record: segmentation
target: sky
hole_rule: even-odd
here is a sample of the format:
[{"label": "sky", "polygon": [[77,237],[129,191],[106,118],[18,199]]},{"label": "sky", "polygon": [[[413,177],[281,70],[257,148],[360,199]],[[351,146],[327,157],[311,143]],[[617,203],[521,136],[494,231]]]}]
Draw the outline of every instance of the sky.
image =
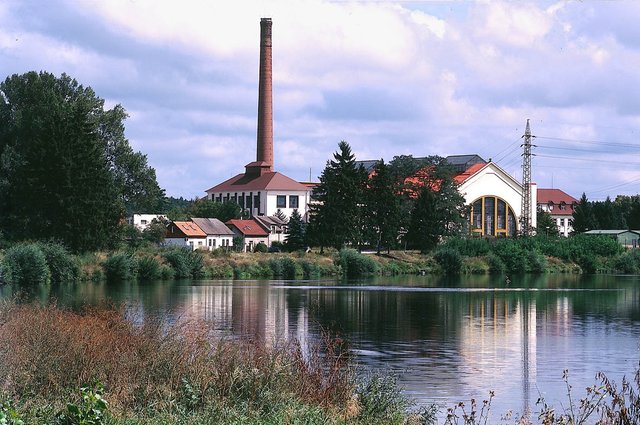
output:
[{"label": "sky", "polygon": [[126,135],[134,149],[146,154],[168,196],[203,197],[207,189],[245,170],[244,165],[255,160],[260,17],[273,19],[273,86],[275,170],[299,181],[316,181],[341,140],[348,141],[357,159],[391,159],[398,155],[432,155],[477,154],[496,163],[521,181],[522,134],[529,118],[533,140],[532,180],[543,188],[559,188],[577,198],[584,192],[590,200],[640,193],[640,2],[634,1],[359,1],[299,0],[295,1],[29,0],[0,0],[0,79],[34,70],[69,75],[85,86],[91,86],[109,107],[120,103],[127,111]]}]

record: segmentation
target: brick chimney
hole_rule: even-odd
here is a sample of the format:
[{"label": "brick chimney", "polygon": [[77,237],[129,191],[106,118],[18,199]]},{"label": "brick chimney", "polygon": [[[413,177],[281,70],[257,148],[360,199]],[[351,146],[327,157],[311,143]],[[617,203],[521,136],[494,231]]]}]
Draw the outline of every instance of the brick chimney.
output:
[{"label": "brick chimney", "polygon": [[271,18],[262,18],[260,22],[261,31],[260,38],[259,92],[258,97],[257,151],[256,157],[256,161],[251,163],[246,166],[246,174],[258,176],[264,173],[273,171],[273,119],[272,96],[272,23]]}]

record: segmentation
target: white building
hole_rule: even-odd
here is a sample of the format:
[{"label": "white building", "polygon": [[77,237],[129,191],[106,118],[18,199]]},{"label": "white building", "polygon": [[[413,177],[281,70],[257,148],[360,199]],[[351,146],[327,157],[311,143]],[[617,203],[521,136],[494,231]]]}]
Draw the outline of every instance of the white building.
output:
[{"label": "white building", "polygon": [[194,223],[190,221],[174,221],[169,223],[165,236],[165,245],[187,247],[192,250],[199,249],[205,249],[207,234]]},{"label": "white building", "polygon": [[157,214],[134,214],[130,217],[127,217],[127,223],[136,227],[140,231],[144,230],[155,220],[160,221],[160,220],[164,221],[168,221],[167,215]]},{"label": "white building", "polygon": [[559,189],[538,189],[537,207],[541,210],[550,213],[552,220],[556,223],[560,236],[568,237],[573,230],[573,214],[578,200]]},{"label": "white building", "polygon": [[197,225],[206,235],[205,248],[210,251],[220,248],[232,247],[234,234],[232,230],[219,220],[214,218],[192,218],[191,221]]}]

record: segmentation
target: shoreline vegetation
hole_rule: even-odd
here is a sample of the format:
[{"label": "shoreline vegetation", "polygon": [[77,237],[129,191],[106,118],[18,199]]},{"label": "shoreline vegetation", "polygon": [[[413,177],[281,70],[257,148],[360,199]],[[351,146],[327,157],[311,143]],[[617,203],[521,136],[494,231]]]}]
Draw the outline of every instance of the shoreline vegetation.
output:
[{"label": "shoreline vegetation", "polygon": [[151,425],[158,424],[417,424],[474,425],[492,423],[534,424],[566,424],[570,423],[637,424],[640,419],[640,372],[618,385],[599,373],[594,379],[599,383],[585,389],[585,395],[571,388],[568,370],[563,376],[567,389],[567,400],[557,409],[540,399],[533,412],[491,412],[492,391],[484,401],[461,402],[449,408],[434,405],[417,406],[403,394],[392,376],[360,372],[346,342],[335,335],[323,334],[319,341],[306,341],[305,349],[299,342],[258,341],[219,336],[211,323],[184,317],[172,324],[152,317],[125,318],[124,309],[111,306],[90,307],[76,312],[53,305],[27,304],[4,301],[0,305],[0,422],[7,425],[46,424],[64,425],[99,424]]},{"label": "shoreline vegetation", "polygon": [[322,254],[315,252],[270,253],[266,252],[240,253],[219,249],[215,251],[191,251],[181,248],[162,248],[150,243],[133,248],[125,246],[118,250],[72,254],[60,244],[52,242],[19,243],[0,249],[0,282],[23,284],[59,283],[73,281],[119,281],[137,279],[141,281],[184,279],[316,279],[326,277],[358,278],[379,275],[386,276],[408,274],[499,274],[516,275],[526,273],[612,273],[635,274],[640,273],[640,253],[637,249],[626,250],[614,240],[604,236],[579,235],[569,238],[538,237],[506,239],[479,239],[449,238],[428,254],[412,251],[397,250],[379,254],[359,252],[355,249],[327,250]]}]

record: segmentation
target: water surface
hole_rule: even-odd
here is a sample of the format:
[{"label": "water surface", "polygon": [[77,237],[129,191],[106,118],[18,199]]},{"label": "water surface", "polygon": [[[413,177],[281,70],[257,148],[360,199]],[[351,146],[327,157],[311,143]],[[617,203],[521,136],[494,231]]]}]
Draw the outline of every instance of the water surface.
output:
[{"label": "water surface", "polygon": [[[419,402],[450,406],[458,401],[486,398],[490,390],[496,391],[492,410],[498,414],[511,409],[515,412],[539,411],[536,401],[542,395],[552,404],[566,403],[566,389],[562,379],[563,370],[568,368],[576,399],[584,394],[584,388],[595,383],[595,374],[602,370],[619,383],[623,375],[632,376],[640,359],[640,276],[541,275],[507,279],[502,277],[472,276],[450,278],[415,276],[344,282],[332,280],[320,281],[179,281],[171,282],[65,285],[36,291],[28,295],[43,300],[55,298],[59,303],[75,307],[103,302],[124,303],[132,317],[159,315],[170,319],[195,316],[211,321],[220,332],[235,336],[245,336],[270,343],[281,338],[298,338],[304,343],[316,340],[324,329],[335,332],[349,341],[358,362],[365,368],[396,372],[405,391]],[[0,298],[15,295],[16,287],[0,287]]]}]

